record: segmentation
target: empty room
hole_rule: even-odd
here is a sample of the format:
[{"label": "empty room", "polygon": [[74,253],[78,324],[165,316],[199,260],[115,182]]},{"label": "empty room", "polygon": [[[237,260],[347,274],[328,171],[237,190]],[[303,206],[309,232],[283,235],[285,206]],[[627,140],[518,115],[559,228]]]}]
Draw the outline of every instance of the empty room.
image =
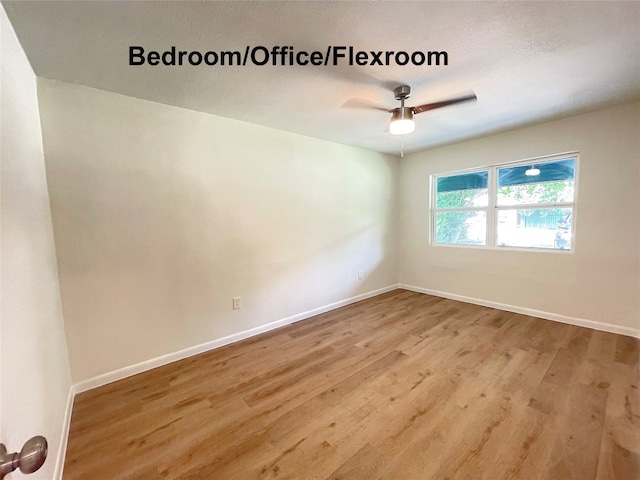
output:
[{"label": "empty room", "polygon": [[638,480],[640,474],[640,2],[200,1],[1,1],[1,78],[0,479],[79,480],[229,479],[356,480]]}]

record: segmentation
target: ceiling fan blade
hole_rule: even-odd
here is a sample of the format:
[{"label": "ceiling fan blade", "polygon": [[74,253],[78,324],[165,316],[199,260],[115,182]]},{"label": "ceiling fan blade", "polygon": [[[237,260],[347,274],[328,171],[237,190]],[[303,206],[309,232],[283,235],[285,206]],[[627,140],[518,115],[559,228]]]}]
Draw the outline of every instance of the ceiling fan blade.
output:
[{"label": "ceiling fan blade", "polygon": [[357,98],[353,98],[348,100],[341,105],[341,108],[350,108],[371,109],[380,110],[385,112],[389,109],[378,106],[365,100]]},{"label": "ceiling fan blade", "polygon": [[414,113],[422,113],[427,111],[436,109],[460,103],[470,101],[474,101],[478,99],[474,93],[470,93],[470,94],[463,96],[443,101],[426,104],[421,105],[413,107]]}]

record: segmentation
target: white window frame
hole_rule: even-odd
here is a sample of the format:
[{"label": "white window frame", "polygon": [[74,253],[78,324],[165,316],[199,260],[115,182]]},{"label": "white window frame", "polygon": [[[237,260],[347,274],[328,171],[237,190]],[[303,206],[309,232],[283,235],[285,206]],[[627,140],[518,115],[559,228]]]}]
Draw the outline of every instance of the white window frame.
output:
[{"label": "white window frame", "polygon": [[[571,254],[575,253],[578,187],[580,156],[578,151],[557,154],[460,170],[437,173],[430,176],[429,241],[430,245],[435,247],[456,248],[464,248],[542,252],[566,254]],[[574,184],[574,193],[573,202],[564,202],[529,204],[497,205],[497,181],[499,169],[565,160],[575,157]],[[572,208],[571,237],[571,249],[563,249],[532,247],[504,246],[497,245],[498,213],[502,210],[516,209],[562,208]],[[436,208],[436,194],[438,178],[456,175],[488,171],[488,205],[484,207]],[[445,212],[448,211],[486,211],[486,232],[484,245],[435,243],[436,228],[436,212]]]}]

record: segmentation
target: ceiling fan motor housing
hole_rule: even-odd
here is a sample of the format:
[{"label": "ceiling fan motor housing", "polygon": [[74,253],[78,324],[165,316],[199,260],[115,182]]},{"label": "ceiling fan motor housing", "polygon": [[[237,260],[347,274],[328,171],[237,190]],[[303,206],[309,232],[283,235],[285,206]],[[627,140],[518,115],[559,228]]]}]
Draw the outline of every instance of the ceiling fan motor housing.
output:
[{"label": "ceiling fan motor housing", "polygon": [[414,111],[412,107],[397,107],[392,112],[392,122],[402,120],[414,120]]}]

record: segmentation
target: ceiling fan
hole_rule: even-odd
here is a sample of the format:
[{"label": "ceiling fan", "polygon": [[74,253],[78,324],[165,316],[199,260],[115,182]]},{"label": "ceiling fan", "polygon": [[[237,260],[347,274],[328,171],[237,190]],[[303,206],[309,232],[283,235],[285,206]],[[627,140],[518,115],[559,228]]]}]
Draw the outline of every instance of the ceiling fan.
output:
[{"label": "ceiling fan", "polygon": [[371,105],[360,105],[368,108],[372,108],[385,111],[392,114],[389,129],[390,133],[396,135],[403,135],[411,133],[415,130],[415,126],[414,115],[436,109],[468,101],[473,101],[477,99],[476,95],[472,92],[466,95],[446,100],[421,105],[412,107],[405,107],[405,100],[409,98],[411,94],[411,87],[407,85],[402,85],[394,88],[394,93],[395,99],[401,102],[401,106],[387,110],[387,109]]}]

